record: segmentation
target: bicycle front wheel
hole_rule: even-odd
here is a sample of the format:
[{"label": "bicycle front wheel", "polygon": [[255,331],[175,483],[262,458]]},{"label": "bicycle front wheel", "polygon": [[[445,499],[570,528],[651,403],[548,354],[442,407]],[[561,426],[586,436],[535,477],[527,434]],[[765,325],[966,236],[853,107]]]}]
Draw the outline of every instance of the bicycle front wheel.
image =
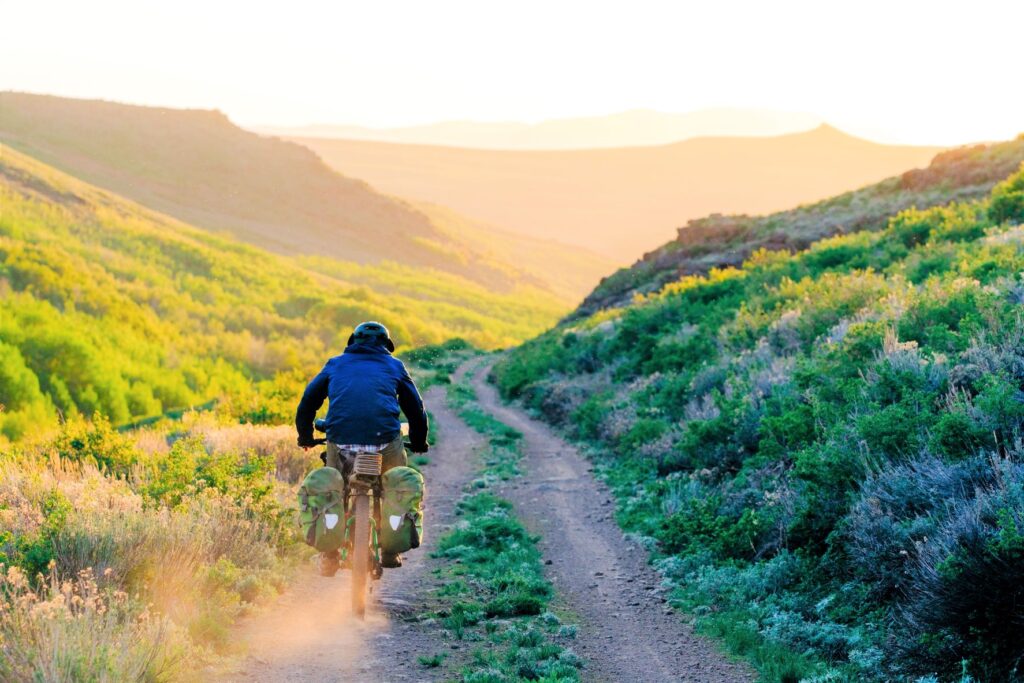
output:
[{"label": "bicycle front wheel", "polygon": [[370,567],[369,548],[370,543],[369,496],[364,494],[354,496],[353,516],[354,520],[352,558],[351,568],[352,574],[351,590],[352,610],[354,615],[362,620],[365,616],[367,585]]}]

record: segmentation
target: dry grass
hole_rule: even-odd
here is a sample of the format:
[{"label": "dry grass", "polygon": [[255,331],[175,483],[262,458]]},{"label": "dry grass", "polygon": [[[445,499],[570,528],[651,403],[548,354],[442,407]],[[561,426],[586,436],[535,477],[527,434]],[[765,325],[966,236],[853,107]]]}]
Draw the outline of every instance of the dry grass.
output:
[{"label": "dry grass", "polygon": [[[190,415],[170,433],[151,428],[125,437],[108,431],[106,444],[126,442],[139,458],[126,478],[116,478],[85,457],[75,461],[61,456],[48,444],[0,454],[0,563],[21,563],[21,567],[0,565],[0,681],[67,681],[178,680],[193,675],[178,667],[183,656],[202,663],[207,653],[232,651],[231,621],[285,586],[293,547],[289,519],[295,484],[317,463],[316,455],[295,448],[291,429],[218,424],[212,416]],[[188,476],[173,498],[153,498],[151,488],[182,437],[195,455],[188,467],[208,459],[214,468],[242,468],[271,457],[275,466],[260,480],[237,478],[219,487]],[[214,469],[218,477],[236,477],[233,469]]]},{"label": "dry grass", "polygon": [[140,606],[124,591],[103,589],[93,573],[87,569],[70,580],[58,580],[55,575],[35,589],[20,569],[0,566],[0,680],[44,683],[72,681],[118,682],[166,680],[179,677],[182,662],[182,641],[172,625],[165,619]]},{"label": "dry grass", "polygon": [[[181,422],[189,434],[201,437],[207,451],[212,454],[241,453],[272,457],[276,464],[276,479],[289,484],[298,484],[310,470],[319,465],[319,461],[313,452],[304,451],[296,447],[294,428],[289,425],[269,426],[246,424],[225,424],[218,422],[211,414],[188,413]],[[140,449],[152,454],[167,454],[170,449],[165,432],[147,429],[139,431],[134,439]]]}]

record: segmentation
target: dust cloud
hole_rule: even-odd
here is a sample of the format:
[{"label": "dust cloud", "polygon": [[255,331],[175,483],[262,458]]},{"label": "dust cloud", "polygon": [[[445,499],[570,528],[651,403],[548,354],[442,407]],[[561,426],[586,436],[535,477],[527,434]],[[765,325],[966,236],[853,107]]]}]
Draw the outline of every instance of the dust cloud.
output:
[{"label": "dust cloud", "polygon": [[239,634],[248,655],[236,668],[222,679],[228,681],[324,681],[365,680],[372,678],[373,662],[372,640],[389,631],[388,617],[375,603],[373,596],[369,597],[365,622],[356,619],[350,610],[350,575],[344,571],[332,578],[320,577],[311,570],[296,577],[298,583],[263,613],[242,625]]}]

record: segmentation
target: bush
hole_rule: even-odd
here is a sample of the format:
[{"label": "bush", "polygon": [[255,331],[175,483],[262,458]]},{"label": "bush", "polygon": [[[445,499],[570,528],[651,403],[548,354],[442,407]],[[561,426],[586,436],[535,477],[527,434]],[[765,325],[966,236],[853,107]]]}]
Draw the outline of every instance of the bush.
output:
[{"label": "bush", "polygon": [[86,681],[166,680],[184,673],[186,646],[170,624],[121,591],[103,589],[91,571],[82,571],[73,580],[61,581],[54,576],[34,590],[25,575],[17,568],[0,566],[0,679],[7,681]]},{"label": "bush", "polygon": [[[95,424],[71,424],[48,445],[0,455],[0,561],[7,565],[0,573],[0,680],[161,680],[179,670],[176,653],[184,652],[193,659],[203,657],[204,648],[229,649],[231,624],[248,603],[264,599],[284,587],[283,573],[296,541],[289,513],[277,503],[271,452],[286,453],[258,428],[225,427],[233,436],[206,447],[204,437],[216,432],[208,422],[190,434],[186,427],[164,458],[168,434],[151,429],[137,439],[154,450],[143,450],[101,420]],[[235,449],[245,440],[269,453],[241,455]],[[18,609],[7,609],[6,598],[17,602]],[[3,583],[3,573],[16,578]],[[31,656],[33,646],[44,649]]]},{"label": "bush", "polygon": [[90,462],[118,477],[127,477],[138,460],[138,452],[130,438],[117,432],[106,418],[100,415],[90,422],[76,420],[65,425],[53,443],[53,447],[59,457],[75,462]]},{"label": "bush", "polygon": [[1024,645],[1015,626],[1024,623],[1024,464],[1007,460],[992,460],[992,481],[973,496],[948,506],[948,515],[921,545],[907,581],[907,602],[898,615],[899,638],[892,642],[893,653],[911,664],[913,671],[941,670],[957,660],[965,660],[972,674],[986,680],[1010,680],[1019,674],[1024,657]]},{"label": "bush", "polygon": [[992,192],[988,210],[988,216],[994,223],[1024,222],[1024,163],[1021,170],[996,186]]}]

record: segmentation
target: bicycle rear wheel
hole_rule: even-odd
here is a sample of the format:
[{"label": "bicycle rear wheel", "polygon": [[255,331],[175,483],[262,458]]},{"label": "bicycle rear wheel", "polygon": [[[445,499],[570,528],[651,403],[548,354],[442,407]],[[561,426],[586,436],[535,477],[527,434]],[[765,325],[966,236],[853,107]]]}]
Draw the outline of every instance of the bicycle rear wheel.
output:
[{"label": "bicycle rear wheel", "polygon": [[354,498],[353,513],[354,521],[351,572],[352,570],[351,597],[353,614],[362,620],[365,615],[367,584],[369,573],[369,534],[370,530],[369,511],[369,494],[356,494]]}]

